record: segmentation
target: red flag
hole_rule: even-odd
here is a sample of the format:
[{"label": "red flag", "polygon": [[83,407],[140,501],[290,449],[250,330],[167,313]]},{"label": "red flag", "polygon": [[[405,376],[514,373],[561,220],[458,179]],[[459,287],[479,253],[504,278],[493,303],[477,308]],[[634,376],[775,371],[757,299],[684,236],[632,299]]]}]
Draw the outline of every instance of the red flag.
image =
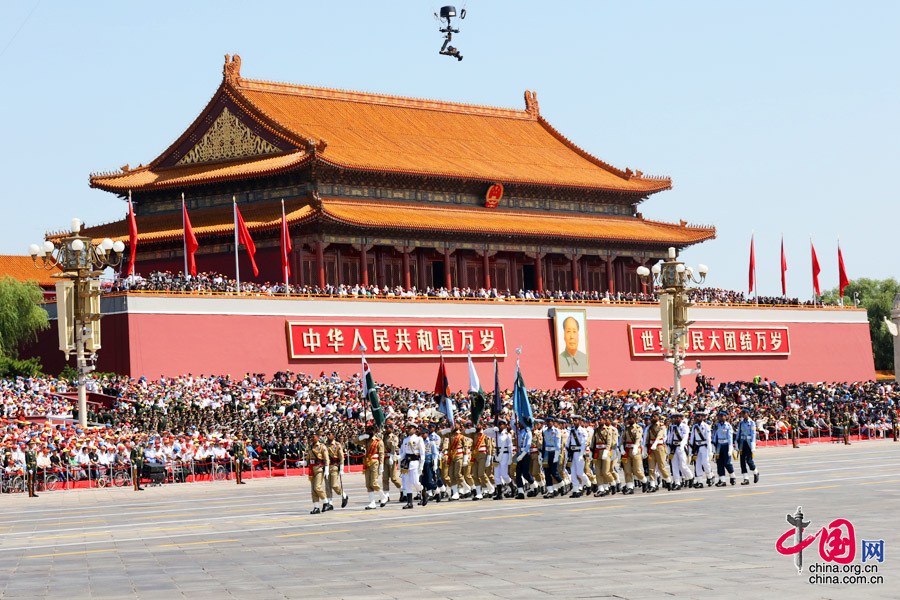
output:
[{"label": "red flag", "polygon": [[138,234],[135,216],[134,214],[131,197],[131,193],[129,191],[129,198],[128,202],[129,210],[128,218],[129,222],[129,235],[130,257],[130,262],[126,276],[134,274],[135,266],[136,248],[138,241]]},{"label": "red flag", "polygon": [[814,247],[811,240],[812,271],[814,289],[817,296],[821,296],[821,295],[818,277],[821,270]]},{"label": "red flag", "polygon": [[748,294],[753,292],[754,287],[755,273],[755,263],[754,242],[752,234],[751,237],[750,259],[749,266],[749,290]]},{"label": "red flag", "polygon": [[781,252],[781,272],[782,292],[783,296],[786,296],[786,275],[787,267],[785,254],[784,249],[783,239],[782,237]]},{"label": "red flag", "polygon": [[183,214],[184,232],[185,254],[187,261],[187,265],[188,271],[192,276],[196,276],[197,270],[195,260],[195,253],[199,247],[198,241],[194,233],[187,213],[186,206],[183,200]]},{"label": "red flag", "polygon": [[839,244],[838,245],[839,275],[839,283],[840,297],[843,298],[844,292],[844,288],[850,283],[846,273],[841,251]]},{"label": "red flag", "polygon": [[254,276],[258,276],[258,268],[255,261],[255,253],[256,249],[251,237],[248,229],[244,222],[239,209],[235,203],[236,226],[238,230],[238,239],[239,243],[244,245],[250,258],[252,267],[254,272]]},{"label": "red flag", "polygon": [[284,204],[282,200],[282,224],[281,231],[282,261],[282,265],[286,281],[290,274],[289,257],[292,250],[291,242],[285,214]]}]

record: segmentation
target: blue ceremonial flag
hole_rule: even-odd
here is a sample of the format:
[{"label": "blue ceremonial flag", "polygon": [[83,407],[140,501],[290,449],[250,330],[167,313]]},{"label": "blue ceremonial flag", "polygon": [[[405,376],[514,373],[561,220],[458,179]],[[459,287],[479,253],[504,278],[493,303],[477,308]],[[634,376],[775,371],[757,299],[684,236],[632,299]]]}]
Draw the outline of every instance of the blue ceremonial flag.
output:
[{"label": "blue ceremonial flag", "polygon": [[516,371],[516,377],[514,391],[514,410],[518,419],[525,428],[532,429],[534,422],[532,408],[527,393],[519,366],[519,362],[517,358]]},{"label": "blue ceremonial flag", "polygon": [[448,420],[451,427],[455,427],[454,412],[454,408],[450,396],[449,383],[446,375],[443,358],[442,356],[436,382],[435,394],[438,398],[438,411],[442,413]]}]

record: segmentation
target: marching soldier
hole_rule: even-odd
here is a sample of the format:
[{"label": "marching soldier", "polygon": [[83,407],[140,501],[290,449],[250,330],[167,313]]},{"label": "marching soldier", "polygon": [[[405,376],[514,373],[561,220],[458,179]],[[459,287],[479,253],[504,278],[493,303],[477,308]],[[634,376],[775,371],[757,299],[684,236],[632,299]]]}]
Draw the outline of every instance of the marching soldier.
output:
[{"label": "marching soldier", "polygon": [[[473,440],[468,436],[464,436],[463,440],[465,448],[462,471],[462,483],[463,493],[461,493],[461,498],[467,498],[475,495],[474,487],[475,483],[472,474],[472,452]],[[469,421],[467,424],[472,425]]]},{"label": "marching soldier", "polygon": [[461,423],[457,422],[454,428],[447,435],[448,441],[448,469],[449,481],[451,488],[451,495],[448,501],[455,501],[460,499],[459,488],[463,478],[461,478],[465,452],[465,447]]},{"label": "marching soldier", "polygon": [[799,448],[798,438],[799,434],[799,420],[798,409],[791,412],[790,423],[791,431],[791,435],[792,445],[794,449]]},{"label": "marching soldier", "polygon": [[708,486],[712,486],[713,476],[710,466],[709,460],[711,453],[711,428],[705,420],[708,413],[700,411],[695,416],[695,423],[692,427],[689,442],[692,451],[695,473],[693,488],[703,488],[704,475]]},{"label": "marching soldier", "polygon": [[470,461],[474,483],[475,493],[472,498],[473,502],[483,499],[483,495],[489,485],[488,475],[487,477],[488,460],[490,455],[490,439],[484,433],[482,424],[478,422],[473,429],[472,427],[465,432],[470,435],[472,440],[472,453]]},{"label": "marching soldier", "polygon": [[694,476],[689,464],[685,448],[689,435],[689,431],[687,425],[683,423],[683,414],[676,412],[671,416],[672,422],[668,429],[667,436],[667,444],[670,449],[670,453],[674,483],[671,488],[673,490],[678,490],[682,488],[682,480],[687,481],[688,487]]},{"label": "marching soldier", "polygon": [[26,468],[25,472],[26,484],[29,497],[34,498],[38,497],[35,492],[37,471],[37,455],[34,448],[36,443],[33,438],[28,441],[26,453],[25,454],[25,464]]},{"label": "marching soldier", "polygon": [[440,446],[438,438],[428,436],[426,425],[423,423],[420,427],[421,434],[425,448],[424,462],[422,468],[421,481],[423,488],[421,495],[420,505],[426,506],[431,494],[436,501],[439,501],[439,495],[436,490],[438,481],[437,466],[440,460]]},{"label": "marching soldier", "polygon": [[492,427],[485,433],[490,437],[495,439],[495,466],[494,470],[495,486],[495,491],[494,500],[503,500],[504,486],[511,485],[511,479],[509,476],[509,464],[512,457],[513,449],[513,445],[512,438],[507,429],[507,425],[506,421],[501,419],[499,422],[499,427]]},{"label": "marching soldier", "polygon": [[850,438],[850,431],[852,423],[851,415],[849,410],[845,410],[842,418],[844,445],[850,445],[849,436]]},{"label": "marching soldier", "polygon": [[556,419],[550,416],[547,420],[548,424],[543,433],[542,439],[543,443],[542,448],[542,463],[544,468],[546,485],[546,491],[543,498],[553,498],[560,494],[563,487],[562,479],[559,473],[562,447],[560,430],[555,425]]},{"label": "marching soldier", "polygon": [[318,514],[325,511],[320,508],[320,504],[324,504],[326,499],[325,493],[323,487],[323,480],[328,469],[329,465],[329,453],[325,444],[321,443],[318,433],[314,431],[310,438],[307,451],[307,462],[309,470],[309,479],[311,486],[311,493],[313,505],[313,509],[310,514]]},{"label": "marching soldier", "polygon": [[333,499],[334,493],[342,497],[341,505],[344,509],[348,502],[348,495],[342,491],[342,474],[344,459],[343,445],[336,439],[333,431],[329,430],[327,434],[327,442],[326,446],[329,456],[329,465],[326,469],[325,489],[326,491],[326,502],[323,508],[323,512],[327,510],[334,510]]},{"label": "marching soldier", "polygon": [[380,504],[382,507],[390,501],[389,494],[391,483],[397,489],[401,488],[401,483],[398,472],[399,454],[399,439],[391,423],[387,423],[385,428],[385,432],[383,437],[384,453],[384,461],[382,475],[382,498]]},{"label": "marching soldier", "polygon": [[543,470],[542,466],[541,453],[543,433],[543,419],[535,419],[535,424],[532,433],[532,441],[530,451],[530,474],[535,482],[536,488],[534,495],[546,493]]},{"label": "marching soldier", "polygon": [[385,461],[385,447],[381,439],[376,436],[374,426],[370,424],[366,428],[366,434],[359,437],[360,441],[366,442],[366,450],[363,461],[365,482],[366,488],[370,502],[365,508],[367,510],[372,510],[378,507],[375,500],[375,496],[381,489],[379,483],[379,477]]},{"label": "marching soldier", "polygon": [[900,414],[898,414],[898,409],[894,408],[891,412],[892,429],[893,439],[894,442],[898,442],[898,439],[900,439]]},{"label": "marching soldier", "polygon": [[572,461],[570,475],[573,487],[571,498],[579,498],[583,495],[582,486],[590,486],[590,480],[585,474],[585,462],[584,458],[587,447],[589,441],[586,437],[586,433],[582,424],[582,418],[576,414],[573,418],[573,425],[570,430],[567,448]]},{"label": "marching soldier", "polygon": [[531,474],[531,467],[530,465],[533,436],[531,429],[519,423],[517,435],[517,444],[516,467],[515,474],[517,493],[517,499],[525,499],[525,494],[527,490],[528,497],[534,497],[535,493],[534,488],[535,482]]},{"label": "marching soldier", "polygon": [[410,422],[408,429],[408,435],[400,446],[400,465],[402,476],[402,493],[406,503],[402,508],[407,509],[412,509],[414,496],[417,490],[422,489],[419,482],[420,466],[424,463],[425,449],[423,440],[416,432],[416,426]]},{"label": "marching soldier", "polygon": [[657,470],[666,487],[670,489],[672,481],[667,465],[667,456],[665,444],[666,428],[660,423],[658,414],[654,413],[651,417],[651,424],[647,429],[644,444],[645,453],[648,457],[648,462],[650,483],[649,492],[652,493],[657,491],[658,487],[656,476]]},{"label": "marching soldier", "polygon": [[233,442],[232,447],[233,462],[236,484],[244,484],[242,477],[242,471],[246,454],[246,448],[243,441],[238,439]]},{"label": "marching soldier", "polygon": [[726,486],[725,479],[726,470],[729,473],[731,486],[735,484],[734,470],[731,463],[733,450],[734,430],[732,426],[727,420],[727,413],[721,410],[718,414],[718,420],[713,430],[712,437],[717,465],[717,472],[719,481],[716,483],[716,487],[722,487]]},{"label": "marching soldier", "polygon": [[642,487],[642,491],[647,491],[647,479],[644,473],[641,448],[644,430],[642,426],[636,422],[635,414],[629,413],[626,418],[626,424],[622,436],[623,447],[622,462],[626,483],[626,490],[622,493],[634,495],[634,481],[638,480]]},{"label": "marching soldier", "polygon": [[736,433],[736,438],[740,455],[740,465],[743,478],[742,485],[749,485],[749,478],[748,469],[754,473],[754,483],[759,482],[759,473],[756,467],[753,459],[753,455],[756,445],[756,426],[754,421],[750,419],[749,409],[743,409],[741,412],[742,418],[738,425]]},{"label": "marching soldier", "polygon": [[139,438],[134,440],[130,454],[130,458],[132,466],[132,473],[134,488],[135,491],[143,491],[143,489],[140,485],[140,483],[143,471],[144,457],[144,449]]}]

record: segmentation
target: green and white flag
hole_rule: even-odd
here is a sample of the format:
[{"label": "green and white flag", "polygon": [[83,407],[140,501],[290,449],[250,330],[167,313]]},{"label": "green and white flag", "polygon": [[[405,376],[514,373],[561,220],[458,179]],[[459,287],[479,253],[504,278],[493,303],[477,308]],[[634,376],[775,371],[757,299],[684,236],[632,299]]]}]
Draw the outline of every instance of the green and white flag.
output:
[{"label": "green and white flag", "polygon": [[363,373],[362,386],[363,399],[368,403],[373,415],[373,420],[376,427],[380,429],[386,419],[383,411],[381,407],[376,386],[369,366],[364,356],[362,358]]}]

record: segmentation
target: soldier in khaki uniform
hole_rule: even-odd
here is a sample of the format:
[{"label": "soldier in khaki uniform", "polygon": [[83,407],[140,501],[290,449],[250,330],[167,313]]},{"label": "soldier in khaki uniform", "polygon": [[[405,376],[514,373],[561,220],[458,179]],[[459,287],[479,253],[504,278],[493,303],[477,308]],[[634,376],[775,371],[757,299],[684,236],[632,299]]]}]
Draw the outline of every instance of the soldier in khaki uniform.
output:
[{"label": "soldier in khaki uniform", "polygon": [[585,494],[590,493],[597,492],[599,487],[600,477],[597,466],[591,458],[592,455],[590,451],[593,438],[596,431],[602,427],[602,422],[599,417],[593,420],[583,419],[583,427],[587,433],[586,437],[587,445],[584,452],[585,457],[584,472],[590,483],[590,488],[585,487]]},{"label": "soldier in khaki uniform", "polygon": [[455,501],[460,499],[459,487],[462,481],[461,475],[465,454],[465,447],[461,424],[457,422],[455,427],[447,434],[448,444],[447,455],[449,464],[448,469],[449,481],[451,488],[451,495],[448,501]]},{"label": "soldier in khaki uniform", "polygon": [[618,434],[609,417],[603,417],[595,430],[593,442],[594,464],[599,483],[599,489],[594,496],[602,497],[616,492],[617,476],[614,471],[613,462],[613,455],[618,443]]},{"label": "soldier in khaki uniform", "polygon": [[644,473],[641,447],[643,435],[643,428],[636,420],[634,413],[629,413],[626,419],[626,424],[622,436],[622,463],[626,484],[625,494],[634,494],[634,481],[639,480],[643,491],[647,491],[647,479]]},{"label": "soldier in khaki uniform", "polygon": [[569,468],[571,464],[571,459],[568,455],[567,447],[570,429],[569,429],[567,420],[561,419],[558,421],[562,424],[559,427],[561,448],[558,472],[562,481],[562,491],[559,495],[566,495],[571,488],[571,481],[569,475]]},{"label": "soldier in khaki uniform", "polygon": [[490,438],[484,434],[482,425],[479,422],[475,427],[466,430],[472,443],[471,448],[471,456],[470,463],[474,485],[475,493],[472,498],[474,502],[483,499],[483,494],[487,490],[489,485],[488,472],[488,459],[491,453]]},{"label": "soldier in khaki uniform", "polygon": [[326,445],[329,455],[329,466],[327,470],[327,476],[325,479],[326,503],[323,507],[323,512],[326,510],[334,510],[333,501],[334,494],[341,496],[341,505],[344,509],[348,502],[348,495],[342,491],[342,472],[344,464],[344,456],[343,445],[336,439],[333,431],[327,432],[327,441]]},{"label": "soldier in khaki uniform", "polygon": [[232,443],[231,451],[233,459],[233,465],[236,483],[237,484],[244,484],[242,477],[242,471],[246,454],[246,449],[242,440],[238,439]]},{"label": "soldier in khaki uniform", "polygon": [[376,509],[378,505],[375,500],[375,496],[381,489],[379,482],[379,477],[385,461],[385,446],[381,439],[375,434],[375,428],[370,424],[366,429],[366,435],[360,436],[360,440],[364,442],[366,451],[363,460],[365,483],[370,503],[366,506],[366,510]]},{"label": "soldier in khaki uniform", "polygon": [[[473,440],[468,436],[464,436],[463,441],[465,447],[465,451],[462,470],[462,489],[461,498],[466,498],[474,495],[474,479],[472,475],[472,452]],[[468,424],[471,425],[470,421]]]},{"label": "soldier in khaki uniform", "polygon": [[649,473],[650,483],[649,492],[653,492],[657,491],[658,487],[656,479],[656,470],[658,470],[661,477],[667,487],[668,487],[672,480],[667,465],[667,451],[665,443],[666,432],[667,432],[665,425],[661,424],[657,413],[654,413],[651,418],[651,424],[647,430],[647,435],[645,443],[645,451],[648,456]]},{"label": "soldier in khaki uniform", "polygon": [[390,500],[389,496],[390,486],[393,482],[394,488],[401,489],[401,483],[398,469],[399,461],[399,449],[400,441],[398,436],[394,431],[393,425],[388,423],[385,428],[385,432],[383,437],[384,453],[384,459],[382,475],[382,498],[380,503],[382,507]]},{"label": "soldier in khaki uniform", "polygon": [[535,419],[532,434],[532,442],[530,450],[531,463],[530,466],[530,473],[540,494],[546,493],[546,489],[543,469],[542,464],[541,448],[543,447],[543,419]]},{"label": "soldier in khaki uniform", "polygon": [[325,503],[326,498],[323,486],[323,480],[329,465],[329,453],[326,445],[321,442],[318,433],[313,433],[310,439],[307,452],[307,462],[309,469],[309,478],[311,485],[312,502],[314,507],[310,514],[319,514],[322,510],[319,505]]}]

